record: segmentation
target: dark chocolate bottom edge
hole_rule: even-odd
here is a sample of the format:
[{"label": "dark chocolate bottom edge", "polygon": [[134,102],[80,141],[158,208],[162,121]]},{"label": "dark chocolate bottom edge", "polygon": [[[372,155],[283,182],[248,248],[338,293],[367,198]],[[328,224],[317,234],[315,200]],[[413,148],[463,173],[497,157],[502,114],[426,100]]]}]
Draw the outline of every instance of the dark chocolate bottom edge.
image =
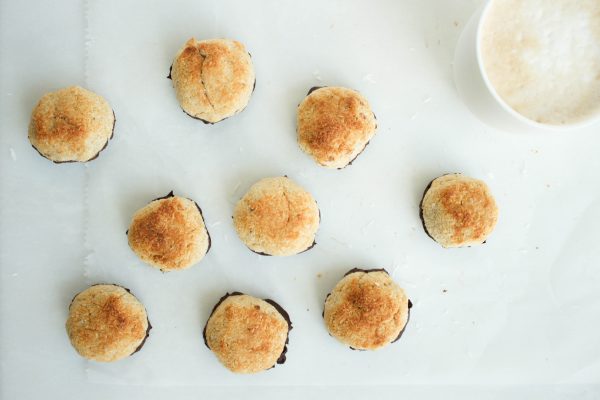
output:
[{"label": "dark chocolate bottom edge", "polygon": [[32,146],[36,151],[39,155],[48,160],[51,161],[56,164],[60,164],[73,163],[79,162],[81,161],[74,160],[60,161],[56,161],[51,159],[45,155],[38,149],[32,144]]},{"label": "dark chocolate bottom edge", "polygon": [[[411,301],[409,299],[408,301],[408,309],[407,320],[404,326],[395,339],[390,342],[390,343],[394,343],[398,341],[402,336],[406,329],[410,320],[411,309],[413,305]],[[358,349],[354,348],[351,346],[349,346],[350,349],[354,351],[367,351],[364,349]]]},{"label": "dark chocolate bottom edge", "polygon": [[[286,321],[288,325],[288,330],[284,347],[281,354],[277,360],[275,364],[283,364],[286,360],[287,346],[289,343],[289,333],[293,328],[291,320],[288,313],[278,303],[271,299],[264,299],[264,301],[268,303],[274,307],[282,316]],[[210,350],[206,337],[206,331],[208,323],[210,319],[220,304],[224,301],[229,297],[234,296],[245,295],[241,292],[235,291],[234,292],[228,293],[221,297],[215,305],[212,310],[203,329],[203,338],[205,346]],[[274,364],[271,368],[275,368]]]},{"label": "dark chocolate bottom edge", "polygon": [[205,255],[209,252],[212,246],[212,241],[211,236],[206,225],[206,222],[204,218],[202,210],[196,201],[189,199],[189,200],[193,201],[200,214],[202,220],[204,225],[205,231],[207,235],[208,239],[208,246]]},{"label": "dark chocolate bottom edge", "polygon": [[326,86],[314,86],[312,87],[311,87],[307,93],[306,97],[307,96],[308,96],[313,92],[320,89],[328,87]]},{"label": "dark chocolate bottom edge", "polygon": [[398,335],[391,343],[395,343],[396,342],[401,338],[407,327],[410,320],[411,310],[411,309],[413,306],[413,304],[409,298],[408,300],[408,308],[407,319],[405,324],[401,331],[400,331]]},{"label": "dark chocolate bottom edge", "polygon": [[282,316],[286,321],[288,325],[288,330],[284,347],[281,354],[275,363],[279,364],[283,364],[286,360],[287,346],[289,343],[289,333],[293,328],[291,320],[288,313],[278,303],[271,299],[264,299],[264,301],[268,303],[274,307]]},{"label": "dark chocolate bottom edge", "polygon": [[425,232],[431,239],[435,241],[435,240],[428,231],[425,222],[423,214],[423,203],[425,196],[432,185],[436,178],[434,178],[429,182],[424,190],[421,200],[419,204],[419,216],[422,223],[422,226]]},{"label": "dark chocolate bottom edge", "polygon": [[228,118],[225,118],[215,122],[210,122],[201,118],[193,116],[183,109],[182,110],[183,112],[190,117],[196,120],[198,120],[202,122],[207,125],[213,125],[224,120]]},{"label": "dark chocolate bottom edge", "polygon": [[[365,151],[367,147],[370,143],[371,139],[370,138],[358,154],[347,164],[343,167],[337,169],[339,170],[343,169],[353,164],[354,161]],[[377,118],[374,112],[373,113],[374,119],[377,120]],[[375,130],[377,129],[377,125],[376,123]]]},{"label": "dark chocolate bottom edge", "polygon": [[144,338],[140,344],[130,355],[131,356],[138,352],[142,349],[145,344],[147,339],[148,339],[150,332],[150,331],[152,328],[149,318],[147,318],[148,326],[146,332],[146,334]]},{"label": "dark chocolate bottom edge", "polygon": [[372,272],[384,272],[389,275],[388,271],[387,270],[383,268],[369,269],[353,268],[344,274],[344,277],[349,275],[350,274],[357,272],[371,273]]},{"label": "dark chocolate bottom edge", "polygon": [[259,252],[252,249],[248,247],[248,249],[254,253],[262,256],[270,257],[273,255],[271,254],[266,253],[262,252]]},{"label": "dark chocolate bottom edge", "polygon": [[337,169],[340,170],[344,169],[353,164],[353,163],[365,150],[370,143],[370,139],[364,146],[358,154],[344,166]]},{"label": "dark chocolate bottom edge", "polygon": [[174,197],[174,192],[172,189],[169,193],[164,196],[156,198],[150,201],[150,203],[154,202],[155,201],[167,199],[173,197]]},{"label": "dark chocolate bottom edge", "polygon": [[100,151],[94,156],[88,160],[86,162],[94,160],[99,156],[101,152],[107,148],[109,141],[113,139],[114,135],[115,128],[116,124],[116,117],[113,109],[113,126],[111,134],[109,138],[104,145]]},{"label": "dark chocolate bottom edge", "polygon": [[313,240],[313,242],[309,247],[302,251],[297,254],[300,254],[304,253],[314,248],[317,244],[316,240]]},{"label": "dark chocolate bottom edge", "polygon": [[[296,255],[304,253],[314,248],[317,244],[316,240],[313,240],[313,243],[308,247],[304,250],[300,251],[301,252],[296,253]],[[274,255],[262,252],[258,252],[248,247],[249,250],[256,254],[263,256],[270,257]]]}]

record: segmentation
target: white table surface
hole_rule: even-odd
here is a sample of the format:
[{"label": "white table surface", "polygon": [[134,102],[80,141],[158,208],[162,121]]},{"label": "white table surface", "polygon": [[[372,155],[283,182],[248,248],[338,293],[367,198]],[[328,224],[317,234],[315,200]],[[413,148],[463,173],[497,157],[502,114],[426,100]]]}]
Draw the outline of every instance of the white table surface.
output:
[{"label": "white table surface", "polygon": [[[521,137],[492,130],[475,119],[460,102],[453,88],[451,62],[457,36],[479,0],[417,0],[358,2],[256,2],[256,7],[228,7],[233,2],[175,1],[164,14],[156,2],[142,3],[124,21],[118,15],[135,9],[130,2],[2,2],[0,10],[0,399],[89,399],[220,398],[361,398],[368,395],[386,398],[590,398],[600,398],[600,274],[599,270],[600,170],[598,126],[563,135]],[[230,196],[262,175],[291,172],[320,196],[324,217],[318,251],[282,263],[305,284],[317,282],[315,305],[343,270],[364,264],[389,268],[418,304],[402,344],[413,373],[382,379],[361,373],[361,355],[349,354],[351,384],[343,378],[302,380],[281,374],[283,385],[265,378],[250,386],[217,381],[196,386],[188,381],[153,385],[99,378],[97,369],[75,355],[63,332],[66,308],[73,295],[95,279],[116,276],[142,284],[147,270],[132,277],[94,267],[109,259],[97,241],[100,216],[88,207],[97,200],[89,182],[105,185],[107,173],[130,143],[117,136],[94,165],[54,165],[36,154],[26,138],[30,112],[41,94],[72,83],[90,87],[121,107],[123,135],[138,109],[122,104],[129,91],[145,82],[116,77],[119,63],[140,63],[146,55],[163,56],[165,64],[188,35],[238,36],[254,51],[259,85],[248,111],[212,132],[185,119],[170,97],[166,109],[182,121],[165,125],[191,145],[240,146],[239,165],[223,163],[224,193]],[[381,128],[367,152],[347,171],[323,171],[294,147],[292,107],[308,87],[334,83],[356,87],[372,100]],[[488,246],[465,254],[441,250],[419,231],[417,205],[423,186],[436,175],[459,170],[487,180],[501,204],[501,221]],[[117,36],[130,25],[132,38],[147,29],[146,46],[159,46],[159,51],[136,54],[128,41]],[[234,245],[229,262],[263,263],[252,268],[273,269],[272,260],[258,261]],[[153,187],[126,198],[127,212],[150,193],[170,184],[158,175]],[[273,161],[235,179],[240,167],[264,151]],[[347,222],[345,206],[373,212]],[[228,203],[221,209],[212,199],[213,223],[228,213]],[[159,132],[161,117],[140,124],[140,129]],[[297,359],[308,339],[296,329]],[[273,150],[253,145],[252,137],[273,141]],[[231,234],[227,227],[214,229],[218,241]],[[300,368],[292,363],[273,370],[280,374]],[[205,261],[207,270],[222,260],[213,255]],[[269,112],[284,114],[267,128]],[[279,57],[257,55],[268,52],[267,38]],[[315,263],[309,274],[300,272],[301,263]],[[310,332],[311,320],[299,318],[300,326]],[[362,247],[335,247],[337,243],[363,243]],[[231,132],[245,127],[250,126],[239,140]],[[338,185],[348,192],[328,193],[326,189]],[[352,48],[347,41],[356,43],[357,55],[341,51]],[[185,177],[173,183],[181,190],[186,187]],[[325,271],[323,281],[313,279],[316,271]],[[371,182],[353,189],[352,181]],[[432,356],[433,348],[447,351]],[[105,54],[113,42],[115,53]],[[286,129],[292,135],[275,136]],[[126,177],[115,185],[128,185]],[[278,78],[291,86],[281,87]],[[189,276],[202,276],[195,269]],[[293,83],[288,73],[299,78]]]}]

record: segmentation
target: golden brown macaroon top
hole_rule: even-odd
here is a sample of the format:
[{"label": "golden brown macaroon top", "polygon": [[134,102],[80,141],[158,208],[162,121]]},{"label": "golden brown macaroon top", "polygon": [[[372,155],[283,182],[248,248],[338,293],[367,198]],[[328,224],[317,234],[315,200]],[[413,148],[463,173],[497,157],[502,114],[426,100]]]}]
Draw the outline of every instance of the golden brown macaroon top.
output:
[{"label": "golden brown macaroon top", "polygon": [[233,219],[235,228],[241,240],[253,251],[260,254],[279,256],[289,256],[305,251],[313,246],[320,221],[319,210],[315,199],[301,187],[287,177],[263,178],[254,184],[238,203],[234,211]]},{"label": "golden brown macaroon top", "polygon": [[391,278],[385,270],[352,270],[336,285],[326,300],[323,315],[328,332],[338,340],[354,349],[365,350],[374,350],[385,346],[398,339],[407,323],[409,315],[409,301],[404,292]]},{"label": "golden brown macaroon top", "polygon": [[498,217],[498,210],[495,200],[488,187],[484,182],[459,174],[448,174],[433,180],[424,195],[421,205],[422,218],[426,232],[436,241],[446,248],[469,246],[483,243],[495,227]]},{"label": "golden brown macaroon top", "polygon": [[297,128],[298,142],[301,149],[313,157],[316,162],[322,166],[341,169],[351,163],[364,149],[375,133],[377,126],[375,116],[367,100],[356,91],[341,87],[323,87],[312,91],[300,104],[297,111]]},{"label": "golden brown macaroon top", "polygon": [[128,232],[128,238],[129,244],[133,251],[145,262],[164,271],[178,270],[187,268],[199,262],[208,252],[210,245],[210,238],[199,208],[195,202],[186,198],[175,196],[170,193],[167,197],[155,200],[135,213],[132,219]]},{"label": "golden brown macaroon top", "polygon": [[104,98],[92,92],[78,86],[72,86],[57,91],[45,94],[37,104],[32,113],[29,129],[29,139],[34,148],[44,157],[57,163],[70,162],[85,162],[96,158],[101,150],[105,147],[112,136],[115,120],[113,112],[110,106]]},{"label": "golden brown macaroon top", "polygon": [[280,359],[284,353],[289,331],[291,326],[283,315],[271,304],[266,301],[245,294],[233,294],[226,297],[218,304],[207,322],[204,333],[206,345],[213,351],[221,363],[232,372],[241,373],[255,373],[272,368]]},{"label": "golden brown macaroon top", "polygon": [[193,38],[187,41],[174,60],[171,70],[171,76],[175,89],[177,98],[184,111],[191,116],[209,123],[215,123],[233,115],[245,108],[249,101],[254,87],[255,76],[251,58],[243,44],[234,40],[224,39],[218,39],[198,41]]},{"label": "golden brown macaroon top", "polygon": [[88,359],[101,362],[112,362],[127,357],[136,352],[143,343],[149,329],[149,323],[145,308],[135,297],[124,288],[114,285],[94,285],[75,296],[69,308],[69,316],[65,326],[72,345],[80,355]]}]

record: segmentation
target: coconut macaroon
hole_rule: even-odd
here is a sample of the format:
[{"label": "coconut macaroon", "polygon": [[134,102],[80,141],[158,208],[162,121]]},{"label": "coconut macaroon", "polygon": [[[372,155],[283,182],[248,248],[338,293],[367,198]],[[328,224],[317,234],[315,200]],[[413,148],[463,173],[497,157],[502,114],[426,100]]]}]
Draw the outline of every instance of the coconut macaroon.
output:
[{"label": "coconut macaroon", "polygon": [[412,304],[403,291],[391,278],[385,269],[375,269],[371,270],[353,269],[347,273],[326,298],[323,315],[326,327],[330,334],[341,342],[357,350],[375,350],[398,340],[401,336],[409,319]]},{"label": "coconut macaroon", "polygon": [[69,306],[69,314],[66,324],[66,328],[71,344],[82,357],[90,360],[102,362],[110,362],[119,360],[129,356],[141,349],[149,335],[151,327],[145,308],[129,290],[117,285],[101,284],[92,286],[76,295]]},{"label": "coconut macaroon", "polygon": [[299,106],[297,112],[297,133],[299,146],[303,151],[312,156],[317,163],[325,167],[341,169],[352,163],[365,148],[375,133],[377,127],[376,118],[367,100],[359,93],[351,89],[340,87],[324,87],[320,88],[312,88]]},{"label": "coconut macaroon", "polygon": [[192,200],[174,195],[171,191],[167,196],[155,200],[135,213],[127,232],[129,245],[142,261],[165,272],[184,269],[188,268],[202,260],[210,248],[211,242],[210,236],[206,227],[200,207]]},{"label": "coconut macaroon", "polygon": [[237,292],[233,292],[222,297],[215,306],[205,326],[203,333],[205,345],[212,350],[222,364],[232,372],[241,373],[254,373],[266,370],[285,362],[289,335],[292,325],[288,314],[281,306],[269,299],[263,300]]},{"label": "coconut macaroon", "polygon": [[312,248],[316,244],[315,237],[320,221],[320,211],[313,196],[287,177],[263,178],[254,184],[238,203],[234,211],[233,220],[235,228],[240,238],[250,250],[261,255],[286,256],[297,254]]},{"label": "coconut macaroon", "polygon": [[85,162],[95,159],[107,145],[114,132],[115,116],[108,102],[101,96],[78,86],[71,86],[42,96],[32,113],[28,136],[33,147],[44,157],[56,163],[77,162]]},{"label": "coconut macaroon", "polygon": [[255,75],[250,55],[242,43],[227,39],[197,40],[193,38],[188,40],[176,56],[171,68],[169,77],[172,79],[178,101],[185,113],[206,123],[216,123],[241,111],[247,106],[255,85]]},{"label": "coconut macaroon", "polygon": [[459,174],[449,174],[434,179],[425,190],[420,207],[421,217],[425,231],[429,236],[444,247],[448,248],[469,246],[484,243],[496,225],[498,217],[498,209],[495,201],[487,185],[482,181]]}]

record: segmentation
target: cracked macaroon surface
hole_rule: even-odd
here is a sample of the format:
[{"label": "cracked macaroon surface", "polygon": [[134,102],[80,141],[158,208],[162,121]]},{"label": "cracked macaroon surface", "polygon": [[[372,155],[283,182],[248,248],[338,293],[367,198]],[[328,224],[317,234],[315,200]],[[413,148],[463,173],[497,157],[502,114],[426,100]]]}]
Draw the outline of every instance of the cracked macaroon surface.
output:
[{"label": "cracked macaroon surface", "polygon": [[320,218],[318,206],[313,196],[287,177],[263,178],[254,184],[238,203],[234,211],[233,220],[235,228],[241,240],[253,251],[260,254],[278,256],[289,256],[305,251],[312,247],[315,242],[315,236],[319,226]]},{"label": "cracked macaroon surface", "polygon": [[482,244],[495,228],[498,218],[498,209],[494,198],[485,182],[459,174],[449,174],[434,179],[426,190],[421,203],[422,218],[425,230],[434,240],[446,248],[461,247]]},{"label": "cracked macaroon surface", "polygon": [[407,323],[409,316],[409,301],[403,290],[396,284],[385,270],[360,270],[356,269],[351,271],[339,281],[325,301],[323,316],[327,329],[331,335],[341,342],[356,350],[374,350],[385,346],[397,340]]},{"label": "cracked macaroon surface", "polygon": [[298,143],[301,149],[308,154],[319,164],[326,167],[341,169],[352,163],[365,148],[375,133],[377,126],[376,118],[368,102],[361,94],[354,90],[341,87],[323,87],[312,89],[299,106],[297,112],[297,133]]},{"label": "cracked macaroon surface", "polygon": [[133,354],[140,348],[147,336],[149,325],[147,314],[143,305],[130,293],[121,286],[104,284],[92,286],[76,295],[69,308],[69,316],[65,326],[72,345],[81,356],[94,361],[107,362],[117,361]]},{"label": "cracked macaroon surface", "polygon": [[202,260],[210,247],[210,237],[206,228],[203,217],[197,204],[192,200],[170,194],[169,196],[155,200],[139,210],[134,214],[127,234],[130,247],[144,262],[163,271],[179,270],[188,268]]},{"label": "cracked macaroon surface", "polygon": [[172,65],[171,76],[179,103],[184,111],[189,115],[208,123],[216,123],[243,110],[249,102],[255,83],[255,74],[250,56],[242,43],[227,39],[197,40],[193,38],[187,41],[176,57]]},{"label": "cracked macaroon surface", "polygon": [[109,104],[102,96],[78,86],[72,86],[43,95],[32,112],[28,136],[33,147],[44,157],[57,163],[74,162],[85,162],[96,158],[106,145],[112,136],[115,122],[114,114]]},{"label": "cracked macaroon surface", "polygon": [[251,296],[239,293],[235,293],[225,297],[216,307],[206,323],[204,334],[205,342],[208,348],[212,350],[222,364],[232,372],[241,373],[255,373],[269,369],[282,362],[280,360],[285,352],[289,332],[291,325],[286,318],[276,307],[264,300]]}]

